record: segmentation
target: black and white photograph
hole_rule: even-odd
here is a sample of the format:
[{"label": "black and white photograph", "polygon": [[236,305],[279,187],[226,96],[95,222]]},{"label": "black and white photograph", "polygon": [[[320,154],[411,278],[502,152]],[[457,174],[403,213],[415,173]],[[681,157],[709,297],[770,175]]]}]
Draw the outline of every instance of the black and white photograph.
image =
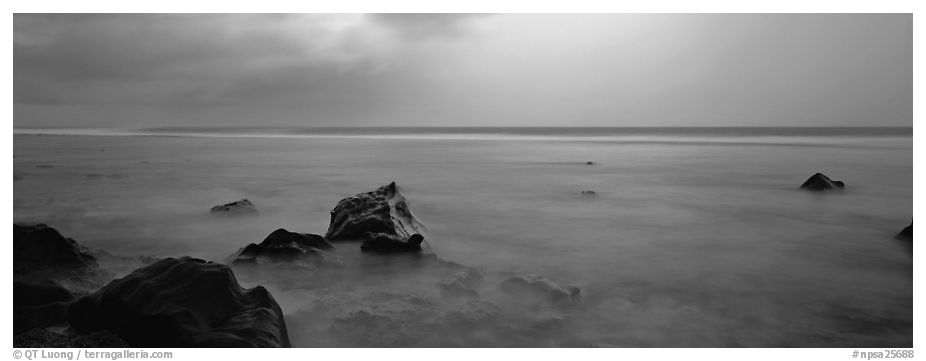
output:
[{"label": "black and white photograph", "polygon": [[602,348],[837,349],[833,359],[914,357],[913,209],[914,13],[556,13],[512,12],[214,13],[12,13],[12,257],[12,351],[74,349],[85,358],[101,358],[102,349],[137,350],[161,359],[165,350],[188,348]]}]

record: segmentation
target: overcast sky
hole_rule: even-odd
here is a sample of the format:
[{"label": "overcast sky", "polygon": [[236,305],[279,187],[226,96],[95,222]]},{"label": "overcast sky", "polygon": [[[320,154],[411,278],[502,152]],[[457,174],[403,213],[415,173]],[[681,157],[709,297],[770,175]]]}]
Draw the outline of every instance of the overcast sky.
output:
[{"label": "overcast sky", "polygon": [[18,14],[14,16],[14,126],[135,127],[180,126],[768,126],[912,126],[912,16],[908,14],[687,14],[622,14],[376,15],[344,14],[236,15]]}]

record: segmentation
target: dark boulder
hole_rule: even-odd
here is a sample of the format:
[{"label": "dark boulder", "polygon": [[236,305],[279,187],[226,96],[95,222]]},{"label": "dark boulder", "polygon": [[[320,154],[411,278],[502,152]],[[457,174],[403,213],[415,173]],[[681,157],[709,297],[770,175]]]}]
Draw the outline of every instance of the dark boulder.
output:
[{"label": "dark boulder", "polygon": [[323,251],[335,249],[332,245],[321,236],[313,234],[290,232],[281,228],[271,233],[259,244],[252,243],[242,249],[231,257],[231,264],[256,264],[272,262],[290,262],[302,259],[324,259]]},{"label": "dark boulder", "polygon": [[595,162],[591,161],[588,161],[584,164],[589,165],[595,165]]},{"label": "dark boulder", "polygon": [[13,252],[14,274],[33,273],[43,269],[85,270],[97,268],[98,266],[95,258],[88,249],[80,246],[72,239],[63,237],[58,231],[44,224],[13,224],[13,238],[14,248]]},{"label": "dark boulder", "polygon": [[580,193],[584,196],[595,196],[597,193],[595,191],[591,190],[584,190]]},{"label": "dark boulder", "polygon": [[400,192],[396,184],[393,182],[374,191],[355,195],[341,200],[331,212],[331,220],[325,238],[329,240],[364,240],[362,250],[379,251],[416,251],[422,248],[424,226],[414,217],[409,208],[405,198]]},{"label": "dark boulder", "polygon": [[115,280],[93,294],[81,298],[69,306],[68,318],[73,328],[83,334],[108,330],[134,347],[290,347],[282,310],[267,290],[260,286],[250,289],[240,287],[231,269],[227,266],[188,257],[178,259],[167,258],[135,271],[123,278]]},{"label": "dark boulder", "polygon": [[895,238],[903,240],[908,240],[912,241],[913,240],[913,236],[912,229],[913,224],[911,223],[910,225],[906,227],[900,232],[895,236]]},{"label": "dark boulder", "polygon": [[799,187],[802,189],[812,191],[839,190],[844,190],[844,183],[841,181],[836,181],[832,180],[828,177],[820,173],[816,173],[809,178]]},{"label": "dark boulder", "polygon": [[35,328],[53,326],[67,323],[67,311],[69,303],[75,298],[72,293],[57,283],[49,281],[43,282],[31,282],[16,280],[13,285],[13,292],[14,306],[13,319],[14,335]]},{"label": "dark boulder", "polygon": [[211,208],[210,213],[214,214],[229,215],[239,215],[256,214],[257,210],[254,204],[247,199],[243,199],[222,205],[215,206]]}]

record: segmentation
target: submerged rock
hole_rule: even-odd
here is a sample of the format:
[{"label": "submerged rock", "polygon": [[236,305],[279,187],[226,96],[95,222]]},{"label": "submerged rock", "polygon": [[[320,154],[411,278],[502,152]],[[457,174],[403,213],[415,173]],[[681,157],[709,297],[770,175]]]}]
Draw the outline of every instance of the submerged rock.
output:
[{"label": "submerged rock", "polygon": [[584,190],[580,193],[584,196],[595,196],[597,193],[595,191],[591,190]]},{"label": "submerged rock", "polygon": [[84,270],[94,269],[98,267],[96,260],[89,250],[80,246],[72,239],[63,237],[58,231],[44,224],[13,224],[13,252],[14,274],[35,273],[41,269]]},{"label": "submerged rock", "polygon": [[247,199],[243,199],[222,205],[215,206],[211,208],[210,213],[215,214],[231,215],[235,215],[256,214],[257,210],[254,204]]},{"label": "submerged rock", "polygon": [[908,240],[912,241],[913,239],[912,226],[913,226],[912,221],[910,225],[906,227],[895,236],[895,238],[904,240]]},{"label": "submerged rock", "polygon": [[112,281],[97,292],[81,298],[70,306],[68,318],[73,328],[82,334],[106,330],[110,331],[134,347],[289,347],[290,343],[281,309],[269,292],[261,286],[246,290],[240,286],[230,268],[223,265],[187,257],[178,259],[167,258],[135,271],[123,278]]},{"label": "submerged rock", "polygon": [[559,306],[564,306],[574,304],[580,302],[580,289],[574,286],[562,287],[551,281],[541,277],[535,276],[512,276],[500,282],[498,286],[501,291],[516,294],[530,294],[545,298],[553,304]]},{"label": "submerged rock", "polygon": [[409,208],[405,198],[400,192],[396,184],[393,182],[372,192],[362,193],[341,200],[331,212],[331,220],[325,238],[329,240],[365,240],[361,249],[369,251],[389,252],[398,251],[420,251],[424,238],[421,234],[425,227],[414,217]]},{"label": "submerged rock", "polygon": [[596,163],[592,161],[588,161],[584,164],[589,165],[595,165]]},{"label": "submerged rock", "polygon": [[276,230],[269,235],[259,244],[252,243],[243,248],[231,257],[231,264],[255,264],[271,262],[290,262],[305,258],[323,258],[321,251],[334,249],[332,245],[321,236],[313,234],[291,232],[281,228]]},{"label": "submerged rock", "polygon": [[475,290],[483,278],[483,273],[477,269],[467,267],[456,272],[448,278],[439,282],[438,286],[443,297],[478,297],[478,294]]},{"label": "submerged rock", "polygon": [[802,189],[812,191],[839,190],[844,190],[844,183],[841,181],[836,181],[832,180],[828,177],[820,173],[815,173],[803,183],[800,187]]}]

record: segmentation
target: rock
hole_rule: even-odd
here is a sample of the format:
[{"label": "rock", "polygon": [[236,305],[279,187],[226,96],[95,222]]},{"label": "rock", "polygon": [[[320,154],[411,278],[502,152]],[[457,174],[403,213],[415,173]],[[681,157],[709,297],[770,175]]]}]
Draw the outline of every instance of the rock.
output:
[{"label": "rock", "polygon": [[75,335],[71,336],[64,334],[57,333],[41,328],[35,328],[15,336],[13,342],[14,347],[19,348],[126,348],[131,346],[117,336],[107,331],[103,331],[85,335]]},{"label": "rock", "polygon": [[334,249],[332,245],[321,236],[313,234],[290,232],[282,228],[276,230],[269,235],[259,244],[252,243],[243,248],[231,257],[231,264],[255,264],[271,262],[290,262],[304,258],[323,258],[320,251]]},{"label": "rock", "polygon": [[13,177],[13,181],[19,181],[24,179],[22,175],[14,174]]},{"label": "rock", "polygon": [[839,190],[844,189],[844,183],[841,181],[834,181],[824,175],[820,173],[815,173],[803,183],[800,187],[802,189],[812,191]]},{"label": "rock", "polygon": [[566,287],[562,287],[544,278],[536,276],[512,276],[500,282],[498,286],[500,290],[510,293],[517,294],[530,294],[545,298],[553,304],[559,306],[564,306],[578,303],[580,299],[580,292],[579,288],[572,286]]},{"label": "rock", "polygon": [[393,182],[374,191],[355,195],[341,200],[331,212],[331,220],[325,238],[329,240],[364,240],[362,250],[377,251],[419,251],[424,240],[423,234],[424,226],[414,216],[409,209],[405,197],[400,193],[396,184]]},{"label": "rock", "polygon": [[210,213],[216,214],[229,215],[237,215],[256,214],[257,210],[253,203],[246,199],[242,199],[228,204],[211,207]]},{"label": "rock", "polygon": [[188,257],[178,259],[167,258],[133,272],[125,277],[111,282],[93,294],[81,298],[70,306],[68,316],[72,327],[81,334],[108,330],[134,347],[289,347],[290,343],[281,309],[269,292],[260,286],[250,289],[240,287],[231,269],[227,266]]},{"label": "rock", "polygon": [[596,163],[592,161],[588,161],[584,164],[589,165],[595,165]]},{"label": "rock", "polygon": [[44,224],[13,224],[14,261],[14,274],[36,272],[41,268],[46,268],[70,270],[81,270],[94,269],[98,267],[96,260],[86,248],[80,246],[72,239],[63,237],[58,231]]},{"label": "rock", "polygon": [[42,282],[31,282],[16,280],[13,286],[14,309],[13,316],[14,335],[38,327],[45,327],[67,323],[67,311],[68,305],[74,298],[73,294],[59,284],[50,281]]},{"label": "rock", "polygon": [[377,233],[367,233],[365,238],[361,246],[361,250],[367,252],[393,253],[394,252],[420,252],[422,249],[421,245],[424,237],[416,233],[405,239],[393,234],[379,232]]},{"label": "rock", "polygon": [[596,194],[596,192],[591,190],[585,190],[581,191],[581,194],[585,196],[595,196]]},{"label": "rock", "polygon": [[468,267],[456,272],[450,277],[439,282],[438,286],[443,297],[467,297],[474,298],[479,296],[475,289],[482,280],[483,276],[482,272],[476,269]]},{"label": "rock", "polygon": [[895,238],[903,240],[908,240],[912,241],[913,240],[912,227],[913,225],[911,221],[911,224],[903,229],[903,230],[896,235]]}]

